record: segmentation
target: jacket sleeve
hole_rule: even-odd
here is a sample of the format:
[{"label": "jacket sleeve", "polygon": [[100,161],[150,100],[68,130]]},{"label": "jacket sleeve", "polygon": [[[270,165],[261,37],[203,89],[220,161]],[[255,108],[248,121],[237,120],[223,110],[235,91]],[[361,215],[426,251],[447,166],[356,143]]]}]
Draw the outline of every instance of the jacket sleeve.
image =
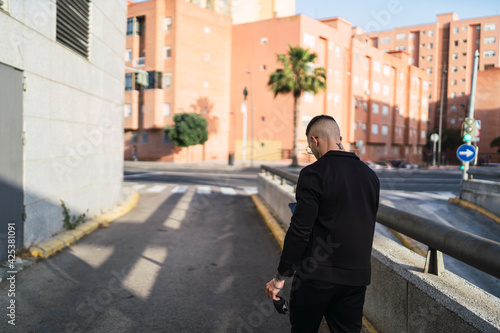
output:
[{"label": "jacket sleeve", "polygon": [[323,191],[322,178],[318,172],[306,166],[301,172],[298,181],[296,192],[296,196],[297,204],[288,230],[285,237],[283,250],[278,268],[280,274],[288,277],[293,275],[296,269],[300,264],[305,250],[308,244],[313,227],[318,214],[320,199]]}]

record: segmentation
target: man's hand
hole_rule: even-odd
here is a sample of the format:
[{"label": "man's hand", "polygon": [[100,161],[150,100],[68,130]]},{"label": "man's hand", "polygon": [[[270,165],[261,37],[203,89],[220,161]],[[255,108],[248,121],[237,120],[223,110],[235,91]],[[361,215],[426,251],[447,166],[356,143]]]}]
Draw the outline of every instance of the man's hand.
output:
[{"label": "man's hand", "polygon": [[266,284],[266,293],[267,297],[276,301],[280,300],[277,296],[278,292],[283,288],[285,282],[283,279],[282,281],[278,281],[274,278]]}]

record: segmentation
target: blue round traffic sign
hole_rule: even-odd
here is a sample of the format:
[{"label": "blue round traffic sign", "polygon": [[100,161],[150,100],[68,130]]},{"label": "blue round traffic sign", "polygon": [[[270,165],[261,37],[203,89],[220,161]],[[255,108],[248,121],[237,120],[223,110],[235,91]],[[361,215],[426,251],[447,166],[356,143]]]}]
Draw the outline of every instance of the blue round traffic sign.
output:
[{"label": "blue round traffic sign", "polygon": [[465,162],[469,162],[473,160],[476,156],[476,151],[475,147],[471,145],[464,144],[457,148],[457,156],[461,161]]}]

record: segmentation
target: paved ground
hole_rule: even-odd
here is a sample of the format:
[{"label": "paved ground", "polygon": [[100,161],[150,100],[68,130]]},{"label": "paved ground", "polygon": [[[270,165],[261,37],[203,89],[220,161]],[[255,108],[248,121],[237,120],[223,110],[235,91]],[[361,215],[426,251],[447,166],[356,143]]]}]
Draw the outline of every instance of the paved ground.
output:
[{"label": "paved ground", "polygon": [[[289,330],[288,318],[277,314],[264,293],[265,283],[273,276],[279,256],[279,248],[269,233],[245,191],[236,189],[235,193],[224,193],[215,188],[209,193],[200,192],[196,186],[177,186],[169,184],[163,191],[154,192],[142,191],[139,205],[130,213],[112,223],[110,228],[98,230],[62,253],[30,267],[17,275],[16,296],[16,328],[7,325],[5,317],[0,323],[0,332],[285,332]],[[0,284],[0,307],[6,311],[8,284]]]}]

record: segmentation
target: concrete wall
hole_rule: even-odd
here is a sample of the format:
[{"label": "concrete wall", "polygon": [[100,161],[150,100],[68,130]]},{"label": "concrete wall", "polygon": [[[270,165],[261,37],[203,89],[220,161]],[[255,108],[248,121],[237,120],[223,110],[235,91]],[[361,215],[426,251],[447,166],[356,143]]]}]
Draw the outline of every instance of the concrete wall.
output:
[{"label": "concrete wall", "polygon": [[272,176],[267,176],[263,173],[258,174],[258,192],[286,226],[289,226],[292,214],[288,206],[289,203],[296,202],[294,193],[293,192],[293,187],[288,185],[281,185],[281,181],[277,179],[272,181]]},{"label": "concrete wall", "polygon": [[125,27],[126,19],[126,0],[91,0],[90,35],[90,57],[84,58],[56,41],[56,18],[57,2],[53,0],[19,0],[10,2],[10,13],[0,12],[0,62],[22,70],[25,77],[26,85],[23,99],[24,109],[24,130],[26,134],[26,143],[24,147],[24,185],[26,213],[24,244],[25,248],[41,241],[62,229],[62,214],[58,199],[63,199],[74,214],[79,214],[88,210],[92,214],[112,207],[121,197],[123,166],[123,117]]},{"label": "concrete wall", "polygon": [[500,184],[499,182],[483,180],[469,180],[464,182],[463,181],[460,197],[462,199],[482,207],[500,216]]},{"label": "concrete wall", "polygon": [[[401,245],[377,233],[374,240],[372,255],[372,283],[368,288],[364,310],[364,315],[375,327],[380,333],[389,333],[396,332],[400,333],[431,332],[436,333],[463,332],[497,332],[500,328],[500,300],[448,271],[441,276],[437,276],[423,273],[425,259]],[[281,188],[279,181],[273,181],[270,176],[259,174],[258,179],[259,194],[274,209],[276,214],[289,226],[290,218],[283,213],[283,209],[293,197],[290,187]]]}]

